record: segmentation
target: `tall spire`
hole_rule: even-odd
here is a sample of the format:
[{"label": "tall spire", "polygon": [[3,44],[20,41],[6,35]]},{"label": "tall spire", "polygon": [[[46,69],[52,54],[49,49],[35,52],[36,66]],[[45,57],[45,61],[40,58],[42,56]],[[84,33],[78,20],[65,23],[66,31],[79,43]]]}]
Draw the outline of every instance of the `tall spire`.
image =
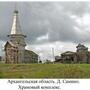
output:
[{"label": "tall spire", "polygon": [[22,33],[19,20],[18,15],[18,10],[16,10],[14,11],[13,22],[11,32],[11,34],[22,34]]}]

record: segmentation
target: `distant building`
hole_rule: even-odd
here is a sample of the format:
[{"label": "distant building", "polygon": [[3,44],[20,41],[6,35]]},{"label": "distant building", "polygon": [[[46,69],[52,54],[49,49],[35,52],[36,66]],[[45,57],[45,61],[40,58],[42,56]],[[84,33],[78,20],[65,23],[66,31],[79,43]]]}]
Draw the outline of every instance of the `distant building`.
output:
[{"label": "distant building", "polygon": [[90,51],[89,53],[88,48],[81,44],[77,44],[79,45],[75,47],[77,48],[76,52],[68,51],[65,52],[61,54],[62,55],[58,57],[60,58],[56,58],[55,61],[55,62],[68,63],[90,63]]},{"label": "distant building", "polygon": [[0,55],[0,63],[2,61],[2,57]]},{"label": "distant building", "polygon": [[5,63],[4,59],[1,55],[0,58],[0,63]]},{"label": "distant building", "polygon": [[38,62],[38,55],[32,51],[26,50],[25,49],[26,44],[25,41],[26,35],[23,34],[21,29],[18,15],[18,11],[16,9],[14,12],[13,22],[11,32],[9,36],[8,34],[8,39],[9,39],[6,43],[4,48],[5,52],[5,62],[8,63],[29,63],[36,62],[34,63]]}]

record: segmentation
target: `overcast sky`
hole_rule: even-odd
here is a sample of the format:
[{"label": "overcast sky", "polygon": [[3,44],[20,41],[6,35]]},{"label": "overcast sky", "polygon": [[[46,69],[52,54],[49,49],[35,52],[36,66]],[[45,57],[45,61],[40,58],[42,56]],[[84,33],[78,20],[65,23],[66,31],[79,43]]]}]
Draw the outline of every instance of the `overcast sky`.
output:
[{"label": "overcast sky", "polygon": [[[76,46],[79,42],[80,43],[84,44],[90,48],[90,2],[16,2],[3,2],[5,3],[0,2],[0,42],[1,44],[0,48],[3,47],[4,43],[7,41],[7,35],[10,34],[11,26],[12,26],[13,12],[15,8],[15,5],[19,12],[19,18],[21,27],[24,34],[27,35],[26,41],[27,45],[26,49],[32,50],[39,54],[42,57],[40,58],[48,59],[52,58],[52,49],[50,48],[54,48],[54,54],[57,55],[65,51],[74,51],[76,50]],[[3,49],[0,49],[0,53],[1,55],[1,50]]]}]

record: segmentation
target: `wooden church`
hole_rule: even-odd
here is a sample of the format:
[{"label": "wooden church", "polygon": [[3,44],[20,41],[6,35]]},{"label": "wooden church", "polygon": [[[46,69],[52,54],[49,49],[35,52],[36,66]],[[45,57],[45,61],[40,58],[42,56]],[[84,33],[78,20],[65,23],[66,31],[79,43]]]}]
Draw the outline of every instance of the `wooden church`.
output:
[{"label": "wooden church", "polygon": [[16,64],[19,63],[37,63],[38,61],[38,56],[35,52],[28,50],[25,49],[26,44],[25,41],[26,35],[23,34],[20,26],[19,18],[18,13],[19,13],[18,10],[15,10],[14,13],[12,26],[10,35],[8,35],[8,40],[5,45],[4,47],[5,53],[5,63],[13,63],[11,64],[16,63]]}]

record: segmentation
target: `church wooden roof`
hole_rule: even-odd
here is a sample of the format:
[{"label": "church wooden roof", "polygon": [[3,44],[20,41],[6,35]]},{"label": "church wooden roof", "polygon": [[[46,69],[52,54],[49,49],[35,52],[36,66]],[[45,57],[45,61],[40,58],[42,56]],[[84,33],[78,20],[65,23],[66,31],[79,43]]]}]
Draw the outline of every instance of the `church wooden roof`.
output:
[{"label": "church wooden roof", "polygon": [[16,10],[14,11],[13,22],[11,32],[10,34],[12,35],[13,34],[22,34],[22,30],[21,29],[19,20],[18,11]]}]

